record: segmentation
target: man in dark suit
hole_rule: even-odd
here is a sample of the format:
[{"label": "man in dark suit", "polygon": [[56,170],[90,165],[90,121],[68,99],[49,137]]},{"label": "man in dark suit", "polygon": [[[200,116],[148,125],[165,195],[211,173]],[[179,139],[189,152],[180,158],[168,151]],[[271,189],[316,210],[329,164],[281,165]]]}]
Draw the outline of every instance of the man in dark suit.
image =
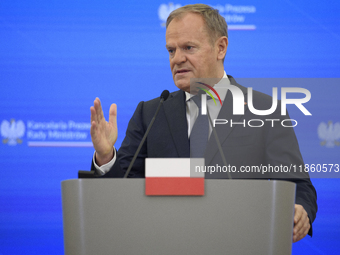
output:
[{"label": "man in dark suit", "polygon": [[[227,76],[224,70],[224,60],[228,46],[227,27],[225,20],[219,15],[217,11],[205,5],[187,5],[171,13],[167,21],[166,40],[166,47],[169,53],[170,66],[175,84],[181,90],[171,94],[162,107],[149,135],[139,154],[129,177],[144,177],[144,162],[146,157],[190,157],[190,145],[189,141],[192,125],[189,125],[196,119],[187,111],[191,107],[196,107],[191,99],[190,88],[190,78],[218,78],[221,83],[225,82],[235,85],[246,94],[246,89],[238,84],[231,76]],[[243,166],[251,166],[270,165],[275,166],[302,165],[303,163],[296,138],[292,128],[285,128],[279,125],[273,127],[273,123],[268,122],[262,128],[253,128],[249,126],[238,125],[234,126],[218,125],[217,129],[227,163],[239,169]],[[96,151],[93,158],[92,167],[99,175],[110,176],[118,176],[126,170],[155,112],[159,99],[139,103],[135,112],[129,123],[125,138],[118,152],[113,148],[117,139],[116,104],[111,105],[108,123],[105,120],[99,99],[97,97],[91,110],[91,136]],[[286,173],[284,177],[297,183],[296,203],[295,208],[293,241],[298,241],[311,232],[311,224],[315,218],[317,208],[316,203],[316,192],[307,175],[302,176]],[[222,95],[223,106],[215,113],[214,117],[239,121],[240,117],[232,114],[232,105],[233,99],[230,92]],[[206,164],[215,164],[224,165],[214,140],[210,138],[205,155]],[[258,109],[268,109],[271,105],[271,98],[259,92],[254,92],[253,103]],[[256,116],[247,110],[247,102],[245,102],[245,113],[243,117],[245,123],[251,119],[266,119],[262,116]],[[279,107],[269,118],[277,119],[290,118],[287,116],[281,116]],[[223,174],[207,175],[206,178],[227,178]],[[261,178],[273,177],[269,175]],[[242,175],[236,177],[242,179]]]}]

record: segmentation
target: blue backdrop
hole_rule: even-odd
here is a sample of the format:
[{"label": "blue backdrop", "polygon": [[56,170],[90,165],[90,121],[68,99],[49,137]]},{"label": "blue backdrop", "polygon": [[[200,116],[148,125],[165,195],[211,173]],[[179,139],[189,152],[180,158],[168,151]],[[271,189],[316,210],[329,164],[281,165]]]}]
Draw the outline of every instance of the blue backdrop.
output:
[{"label": "blue backdrop", "polygon": [[[63,254],[63,243],[60,182],[65,179],[76,178],[78,169],[89,170],[93,151],[89,134],[90,108],[96,96],[100,98],[107,117],[110,103],[118,103],[119,138],[118,147],[123,138],[127,123],[139,101],[158,97],[164,89],[175,91],[165,47],[165,20],[169,12],[176,7],[195,2],[131,1],[112,1],[107,0],[89,1],[42,0],[30,1],[16,0],[8,1],[0,0],[0,118],[1,132],[0,155],[0,254]],[[340,164],[339,136],[335,125],[340,122],[339,81],[331,78],[340,78],[340,1],[279,0],[275,1],[264,0],[220,1],[205,2],[218,8],[229,24],[229,45],[225,63],[225,72],[237,78],[319,78],[301,86],[310,90],[312,97],[305,107],[314,115],[306,117],[295,107],[289,108],[291,117],[299,121],[296,131],[305,163],[312,164]],[[339,178],[314,178],[313,182],[317,190],[319,209],[314,226],[314,238],[307,237],[293,246],[293,254],[340,254],[340,197]],[[271,94],[271,87],[260,86],[253,88]],[[326,127],[322,135],[318,130],[320,124]]]}]

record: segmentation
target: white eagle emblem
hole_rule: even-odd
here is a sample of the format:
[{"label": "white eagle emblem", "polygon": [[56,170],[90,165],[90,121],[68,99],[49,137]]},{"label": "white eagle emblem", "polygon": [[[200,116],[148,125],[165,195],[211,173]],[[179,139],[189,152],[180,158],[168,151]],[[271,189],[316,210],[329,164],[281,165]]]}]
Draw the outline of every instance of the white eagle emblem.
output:
[{"label": "white eagle emblem", "polygon": [[320,123],[318,127],[318,135],[321,140],[321,145],[330,148],[334,147],[335,145],[339,146],[340,144],[340,142],[338,141],[340,138],[340,123],[338,122],[334,124],[333,123],[332,121],[329,121],[327,124],[323,122]]},{"label": "white eagle emblem", "polygon": [[158,10],[158,15],[160,20],[162,21],[161,26],[165,26],[166,25],[166,21],[170,13],[181,6],[182,5],[178,4],[169,3],[168,5],[166,4],[161,4]]},{"label": "white eagle emblem", "polygon": [[16,122],[13,118],[11,121],[3,120],[1,124],[1,135],[5,138],[2,140],[4,144],[8,143],[8,145],[13,146],[17,144],[18,143],[22,143],[22,141],[20,138],[24,136],[25,132],[25,127],[24,122],[20,120]]}]

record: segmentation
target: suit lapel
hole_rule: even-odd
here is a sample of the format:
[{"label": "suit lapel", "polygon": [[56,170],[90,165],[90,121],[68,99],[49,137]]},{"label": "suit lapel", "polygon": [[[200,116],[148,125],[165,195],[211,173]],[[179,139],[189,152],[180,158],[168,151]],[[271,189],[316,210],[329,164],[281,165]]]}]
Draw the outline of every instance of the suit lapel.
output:
[{"label": "suit lapel", "polygon": [[[215,128],[220,142],[222,145],[226,139],[227,139],[231,132],[235,127],[235,125],[231,126],[231,120],[234,124],[235,122],[244,121],[239,119],[245,115],[233,115],[233,98],[231,92],[228,90],[222,107],[218,115],[218,119],[224,119],[228,121],[228,124],[218,125],[217,124]],[[216,154],[219,153],[215,138],[213,133],[212,133],[209,140],[206,150],[205,157],[205,161],[206,165],[209,165]],[[234,85],[241,89],[244,95],[245,103],[247,98],[247,89],[241,85],[237,84],[233,77],[228,76],[232,85]],[[245,113],[247,108],[245,104]]]},{"label": "suit lapel", "polygon": [[188,130],[187,120],[186,115],[186,110],[185,93],[182,91],[178,91],[171,94],[169,99],[164,102],[164,110],[168,126],[174,143],[179,157],[190,157],[190,150],[187,130]]}]

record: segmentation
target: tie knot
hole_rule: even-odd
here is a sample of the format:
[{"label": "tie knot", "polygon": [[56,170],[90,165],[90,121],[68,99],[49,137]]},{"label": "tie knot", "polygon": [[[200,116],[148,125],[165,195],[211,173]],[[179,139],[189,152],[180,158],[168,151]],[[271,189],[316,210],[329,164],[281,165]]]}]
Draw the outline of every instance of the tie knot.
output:
[{"label": "tie knot", "polygon": [[[199,95],[196,95],[190,98],[195,102],[195,103],[200,110],[201,108],[202,103],[201,105],[202,99],[202,94],[197,94]],[[207,100],[213,99],[209,96],[207,95],[206,95],[207,96]]]}]

